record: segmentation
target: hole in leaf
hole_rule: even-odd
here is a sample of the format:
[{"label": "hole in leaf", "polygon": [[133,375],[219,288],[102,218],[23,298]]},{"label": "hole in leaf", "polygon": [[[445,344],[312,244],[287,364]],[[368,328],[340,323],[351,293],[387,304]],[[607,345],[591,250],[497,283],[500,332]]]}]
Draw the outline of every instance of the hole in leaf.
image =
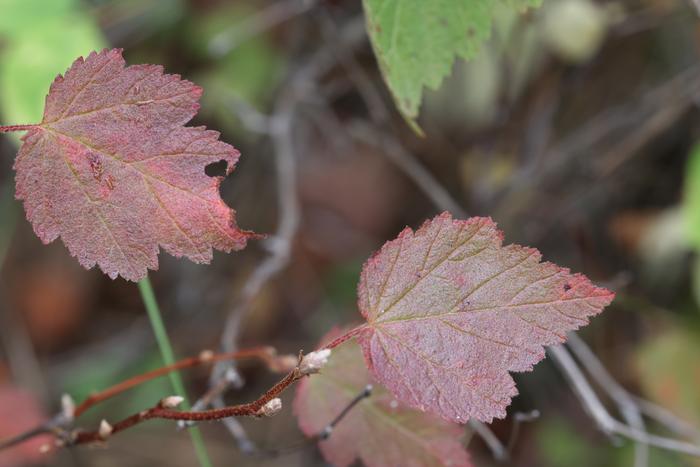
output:
[{"label": "hole in leaf", "polygon": [[211,177],[220,176],[226,176],[227,162],[221,159],[220,161],[210,164],[205,167],[205,171],[206,175]]}]

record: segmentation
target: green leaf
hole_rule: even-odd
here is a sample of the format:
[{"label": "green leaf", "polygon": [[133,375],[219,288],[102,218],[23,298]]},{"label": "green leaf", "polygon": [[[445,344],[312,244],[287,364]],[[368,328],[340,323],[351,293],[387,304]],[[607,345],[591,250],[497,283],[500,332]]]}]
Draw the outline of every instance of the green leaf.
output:
[{"label": "green leaf", "polygon": [[469,59],[475,56],[480,46],[490,35],[493,18],[497,9],[503,6],[519,10],[539,5],[540,0],[363,0],[368,32],[383,75],[393,95],[399,110],[412,128],[418,133],[422,133],[416,122],[422,97],[423,88],[437,89],[451,70],[456,56]]},{"label": "green leaf", "polygon": [[3,122],[17,124],[34,123],[40,121],[48,88],[56,75],[65,71],[77,56],[86,55],[92,50],[99,50],[105,46],[105,41],[93,18],[79,8],[79,2],[72,0],[0,0],[0,41],[2,45],[0,52],[0,109]]},{"label": "green leaf", "polygon": [[686,175],[683,206],[687,234],[691,245],[696,251],[700,249],[700,144],[697,144],[691,152],[686,171]]}]

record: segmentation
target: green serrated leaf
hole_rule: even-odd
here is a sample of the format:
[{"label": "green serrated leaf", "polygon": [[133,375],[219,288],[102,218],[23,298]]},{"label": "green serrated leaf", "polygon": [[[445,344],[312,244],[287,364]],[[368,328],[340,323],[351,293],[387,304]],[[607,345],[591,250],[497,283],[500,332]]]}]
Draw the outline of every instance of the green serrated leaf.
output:
[{"label": "green serrated leaf", "polygon": [[421,102],[423,88],[437,89],[451,70],[456,57],[467,59],[474,57],[482,44],[490,35],[494,12],[499,7],[504,5],[517,10],[539,5],[540,0],[363,0],[368,32],[383,75],[393,95],[398,108],[411,127],[418,133],[422,133],[416,122]]},{"label": "green serrated leaf", "polygon": [[41,118],[45,98],[50,84],[57,74],[65,72],[76,57],[104,47],[105,42],[95,20],[83,10],[75,0],[53,0],[49,2],[42,0],[0,0],[0,44],[0,102],[3,122],[21,124],[38,122]]},{"label": "green serrated leaf", "polygon": [[686,171],[683,206],[684,215],[686,226],[686,231],[690,244],[696,251],[700,249],[700,144],[697,144],[691,152]]}]

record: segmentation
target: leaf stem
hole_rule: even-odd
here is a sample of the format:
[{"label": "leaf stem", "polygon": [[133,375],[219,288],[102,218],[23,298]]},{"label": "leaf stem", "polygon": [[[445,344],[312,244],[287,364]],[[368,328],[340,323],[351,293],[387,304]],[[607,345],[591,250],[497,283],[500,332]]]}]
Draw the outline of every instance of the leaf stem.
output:
[{"label": "leaf stem", "polygon": [[367,328],[367,324],[363,324],[352,329],[348,331],[344,334],[335,339],[331,342],[321,348],[332,349],[342,344],[348,340],[354,337],[361,332]]},{"label": "leaf stem", "polygon": [[[165,365],[175,365],[175,360],[174,353],[164,324],[161,315],[157,301],[152,287],[149,278],[147,277],[138,282],[139,290],[150,321]],[[203,467],[212,467],[201,433],[197,427],[191,427],[189,431],[199,463]],[[186,394],[183,382],[178,371],[169,373],[172,386],[176,394],[185,398],[182,404],[185,410],[189,410],[190,406]]]},{"label": "leaf stem", "polygon": [[27,131],[35,128],[38,126],[35,124],[29,124],[25,125],[18,125],[0,126],[0,133],[12,132],[23,131]]}]

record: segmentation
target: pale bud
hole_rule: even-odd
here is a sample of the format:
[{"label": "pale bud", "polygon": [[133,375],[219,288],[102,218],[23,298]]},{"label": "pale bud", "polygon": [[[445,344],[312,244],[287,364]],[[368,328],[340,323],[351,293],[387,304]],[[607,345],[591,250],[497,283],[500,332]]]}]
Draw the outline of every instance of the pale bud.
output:
[{"label": "pale bud", "polygon": [[212,360],[214,356],[214,352],[210,350],[203,350],[199,355],[199,359],[204,362],[206,362]]},{"label": "pale bud", "polygon": [[71,422],[74,418],[76,406],[74,401],[72,397],[68,394],[63,394],[61,397],[61,412],[64,419]]},{"label": "pale bud", "polygon": [[322,350],[311,352],[303,357],[298,369],[302,375],[307,375],[317,373],[327,363],[331,353],[331,349],[322,349]]},{"label": "pale bud", "polygon": [[169,396],[162,399],[160,403],[161,407],[168,409],[173,409],[177,407],[184,401],[184,397],[173,395],[175,396]]},{"label": "pale bud", "polygon": [[274,398],[266,403],[257,413],[262,416],[270,417],[278,413],[282,408],[282,402],[280,398]]},{"label": "pale bud", "polygon": [[105,439],[109,437],[112,433],[113,432],[113,428],[107,421],[103,419],[100,423],[98,431],[100,438]]}]

